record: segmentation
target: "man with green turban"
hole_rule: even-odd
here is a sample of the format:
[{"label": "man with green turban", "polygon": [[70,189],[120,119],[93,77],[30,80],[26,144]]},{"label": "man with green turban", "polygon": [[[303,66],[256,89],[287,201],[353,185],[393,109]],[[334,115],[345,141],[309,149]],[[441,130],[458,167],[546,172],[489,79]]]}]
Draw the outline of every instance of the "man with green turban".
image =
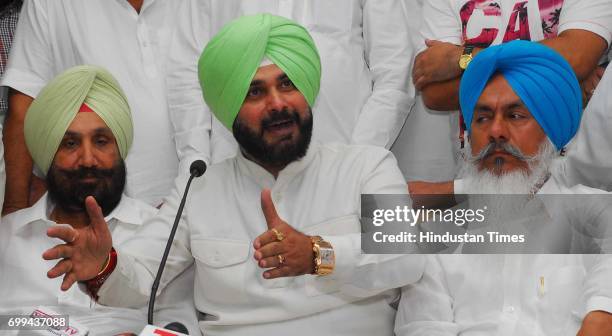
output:
[{"label": "man with green turban", "polygon": [[[144,220],[152,216],[157,211],[153,207],[123,194],[126,180],[125,159],[132,143],[133,129],[130,108],[122,89],[110,72],[96,66],[76,66],[59,75],[44,87],[27,111],[24,130],[27,146],[36,165],[46,176],[48,191],[35,205],[4,216],[0,229],[0,267],[3,271],[0,281],[0,296],[4,300],[0,314],[30,314],[36,309],[47,314],[70,314],[70,326],[78,330],[79,334],[112,335],[127,331],[139,331],[144,327],[145,306],[123,309],[102,307],[86,294],[76,288],[64,294],[59,289],[59,280],[50,281],[45,272],[53,263],[39,258],[45,250],[54,246],[57,242],[46,235],[47,229],[58,227],[88,228],[91,223],[85,207],[85,200],[99,205],[100,215],[106,216],[110,236],[119,244],[133,237]],[[197,331],[196,320],[192,300],[193,269],[189,269],[171,283],[157,308],[157,317],[164,322],[180,321],[189,327],[192,333]],[[57,265],[69,268],[73,260],[69,259]]]},{"label": "man with green turban", "polygon": [[[237,156],[211,166],[205,176],[193,182],[162,279],[162,286],[192,263],[196,265],[194,300],[201,316],[200,326],[205,334],[267,336],[290,332],[298,335],[370,335],[392,335],[395,310],[388,304],[397,298],[397,287],[416,281],[421,275],[423,260],[418,256],[386,256],[362,255],[360,245],[360,194],[406,194],[405,183],[393,157],[387,150],[377,147],[309,143],[313,116],[311,109],[319,88],[320,64],[317,50],[310,36],[303,27],[289,20],[267,14],[243,17],[229,24],[213,38],[203,52],[199,64],[203,94],[216,116],[232,131],[242,150]],[[67,289],[77,280],[105,281],[100,288],[90,288],[104,305],[132,305],[146,302],[159,261],[150,251],[162,251],[184,191],[177,188],[155,218],[146,223],[138,237],[112,251],[113,242],[107,238],[105,219],[97,215],[90,230],[63,228],[49,231],[49,235],[70,242],[47,251],[45,255],[58,259],[66,252],[83,260],[69,269],[55,267],[48,273],[53,277],[66,276],[61,288]],[[116,261],[117,268],[103,268],[107,259]]]}]

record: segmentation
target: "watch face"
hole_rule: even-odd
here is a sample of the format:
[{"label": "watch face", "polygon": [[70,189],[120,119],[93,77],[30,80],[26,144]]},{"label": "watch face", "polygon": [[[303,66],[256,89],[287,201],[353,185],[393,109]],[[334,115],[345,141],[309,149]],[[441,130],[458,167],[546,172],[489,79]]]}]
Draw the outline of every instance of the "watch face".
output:
[{"label": "watch face", "polygon": [[325,264],[329,264],[333,263],[334,255],[333,250],[329,249],[321,249],[320,251],[321,263]]},{"label": "watch face", "polygon": [[463,55],[460,57],[459,64],[460,68],[464,70],[466,69],[472,59],[471,55]]}]

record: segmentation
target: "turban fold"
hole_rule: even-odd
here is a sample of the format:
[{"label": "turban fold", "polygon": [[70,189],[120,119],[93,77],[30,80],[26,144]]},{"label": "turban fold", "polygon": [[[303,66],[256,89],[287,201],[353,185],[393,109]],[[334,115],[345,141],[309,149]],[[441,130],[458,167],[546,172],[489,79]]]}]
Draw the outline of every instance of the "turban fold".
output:
[{"label": "turban fold", "polygon": [[582,112],[582,93],[576,76],[573,70],[566,60],[554,50],[539,43],[518,40],[496,46],[490,47],[477,54],[463,75],[460,86],[460,104],[468,132],[470,129],[475,106],[487,83],[494,74],[498,73],[502,74],[514,91],[517,94],[558,150],[562,149],[574,136],[579,126]]},{"label": "turban fold", "polygon": [[63,137],[70,124],[74,119],[83,103],[87,104],[106,124],[111,130],[116,140],[121,157],[125,159],[133,139],[133,128],[130,110],[127,99],[116,79],[108,71],[96,66],[86,65],[71,68],[56,77],[45,86],[30,106],[26,114],[24,125],[24,131],[26,144],[34,162],[45,175],[49,169]]},{"label": "turban fold", "polygon": [[251,16],[244,16],[228,24],[207,44],[199,60],[198,66],[199,80],[202,88],[204,99],[216,117],[230,130],[248,91],[251,82],[263,58],[266,57],[284,71],[312,107],[319,92],[321,71],[319,55],[313,40],[305,28],[288,19],[268,14],[259,14]]}]

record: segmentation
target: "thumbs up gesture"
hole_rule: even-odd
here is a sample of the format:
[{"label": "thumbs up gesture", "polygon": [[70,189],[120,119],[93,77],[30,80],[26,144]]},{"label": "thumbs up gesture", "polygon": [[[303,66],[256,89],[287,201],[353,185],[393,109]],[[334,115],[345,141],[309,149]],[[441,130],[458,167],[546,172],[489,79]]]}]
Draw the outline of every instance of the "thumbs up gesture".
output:
[{"label": "thumbs up gesture", "polygon": [[90,219],[90,225],[85,227],[76,229],[68,225],[57,225],[52,227],[47,230],[47,236],[54,238],[59,238],[66,243],[57,245],[43,253],[43,259],[48,260],[62,259],[51,269],[47,273],[48,278],[56,278],[63,275],[62,290],[67,290],[77,281],[89,280],[95,277],[102,269],[106,263],[108,257],[112,247],[112,238],[107,224],[103,216],[102,211],[95,200],[93,196],[88,196],[85,201],[87,213]]},{"label": "thumbs up gesture", "polygon": [[259,267],[269,269],[263,273],[263,278],[270,279],[281,277],[294,276],[313,273],[314,268],[314,254],[312,248],[312,243],[310,237],[296,230],[279,217],[271,197],[271,191],[265,188],[261,193],[261,206],[265,217],[268,230],[256,238],[254,242],[255,251],[254,256],[258,263]]}]

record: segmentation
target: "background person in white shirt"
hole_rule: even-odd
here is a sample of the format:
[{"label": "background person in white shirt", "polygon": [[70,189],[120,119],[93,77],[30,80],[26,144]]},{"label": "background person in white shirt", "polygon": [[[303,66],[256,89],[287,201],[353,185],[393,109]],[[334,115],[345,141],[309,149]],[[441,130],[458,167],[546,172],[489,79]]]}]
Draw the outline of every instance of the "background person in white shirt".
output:
[{"label": "background person in white shirt", "polygon": [[[190,0],[183,3],[170,58],[168,84],[170,109],[171,113],[184,116],[182,125],[187,129],[208,123],[204,118],[206,110],[197,81],[197,59],[211,35],[215,35],[223,25],[240,16],[261,13],[270,13],[291,19],[305,26],[317,45],[322,62],[321,93],[312,107],[319,115],[314,121],[313,137],[315,141],[374,145],[389,148],[395,140],[413,104],[414,98],[414,88],[409,79],[414,50],[412,39],[417,30],[411,31],[405,21],[402,0],[342,0],[328,1],[306,0],[272,0],[262,1],[240,0]],[[217,119],[213,117],[212,148],[213,161],[218,162],[237,154],[238,146],[231,133]],[[415,6],[408,6],[407,11],[416,12]]]},{"label": "background person in white shirt", "polygon": [[[195,300],[202,330],[210,335],[276,335],[284,333],[330,335],[392,335],[395,311],[389,304],[397,298],[398,291],[392,289],[417,280],[422,272],[422,256],[388,255],[362,255],[360,245],[360,200],[363,193],[406,194],[405,183],[391,154],[381,147],[311,144],[312,120],[317,114],[310,110],[319,90],[320,62],[316,47],[305,28],[290,20],[269,14],[241,17],[228,25],[206,46],[199,63],[200,77],[205,99],[223,125],[231,129],[242,149],[237,156],[211,166],[205,176],[194,181],[162,281],[162,286],[195,260],[196,265]],[[159,261],[149,251],[164,245],[182,193],[178,188],[161,209],[159,215],[143,226],[137,238],[117,248],[117,268],[105,269],[99,277],[107,279],[97,293],[102,304],[122,305],[146,302],[154,270]],[[48,234],[72,242],[46,251],[44,257],[56,259],[71,255],[48,273],[53,278],[64,275],[62,289],[67,289],[77,280],[90,279],[98,274],[109,254],[112,242],[105,232],[106,224],[93,200],[88,198],[88,210],[95,224],[86,229],[56,228]]]},{"label": "background person in white shirt", "polygon": [[[124,195],[126,176],[124,160],[132,142],[132,126],[130,110],[125,96],[116,80],[105,70],[92,66],[79,66],[68,70],[57,77],[46,86],[29,108],[25,123],[25,136],[28,147],[37,166],[46,173],[48,192],[32,207],[20,210],[5,217],[0,230],[0,293],[2,300],[0,310],[5,314],[30,314],[37,307],[48,313],[69,314],[69,323],[89,329],[90,335],[110,335],[125,331],[138,332],[146,325],[146,307],[112,308],[99,305],[85,293],[75,288],[66,292],[59,291],[60,281],[50,281],[45,272],[55,263],[39,258],[43,252],[58,243],[45,235],[48,229],[56,226],[87,227],[91,223],[85,209],[85,197],[93,196],[100,205],[115,243],[119,246],[136,234],[143,221],[156,214],[155,208]],[[173,281],[158,301],[155,317],[156,322],[161,325],[177,321],[187,326],[193,336],[199,334],[192,297],[193,269],[189,268]]]},{"label": "background person in white shirt", "polygon": [[[612,331],[612,261],[608,256],[586,255],[439,255],[429,257],[423,278],[415,285],[404,288],[396,322],[396,335],[481,335],[485,334],[520,335],[575,335],[580,328],[580,335],[609,335]],[[468,127],[470,144],[466,154],[466,190],[473,194],[523,194],[544,193],[548,194],[601,192],[581,186],[567,188],[550,175],[559,150],[568,143],[576,132],[582,111],[580,87],[571,67],[559,54],[544,46],[530,42],[515,41],[504,45],[489,48],[475,58],[463,77],[460,90],[462,110]],[[558,99],[553,108],[547,101],[551,99]]]},{"label": "background person in white shirt", "polygon": [[[178,172],[179,161],[184,158],[190,163],[195,146],[204,159],[208,158],[208,135],[195,145],[184,139],[185,134],[175,131],[167,106],[165,77],[167,56],[176,19],[175,12],[182,1],[160,0],[95,0],[91,1],[71,0],[64,1],[44,0],[29,0],[24,2],[12,47],[7,70],[2,79],[2,85],[11,87],[10,107],[4,130],[4,138],[8,181],[4,214],[30,205],[29,196],[35,201],[45,189],[41,184],[42,180],[32,176],[32,162],[25,146],[23,135],[23,121],[27,108],[43,86],[55,76],[70,67],[85,64],[99,65],[110,71],[118,80],[124,89],[132,107],[134,122],[134,144],[126,163],[128,171],[126,194],[155,206],[159,205],[171,189]],[[36,193],[29,195],[31,186]]]}]

